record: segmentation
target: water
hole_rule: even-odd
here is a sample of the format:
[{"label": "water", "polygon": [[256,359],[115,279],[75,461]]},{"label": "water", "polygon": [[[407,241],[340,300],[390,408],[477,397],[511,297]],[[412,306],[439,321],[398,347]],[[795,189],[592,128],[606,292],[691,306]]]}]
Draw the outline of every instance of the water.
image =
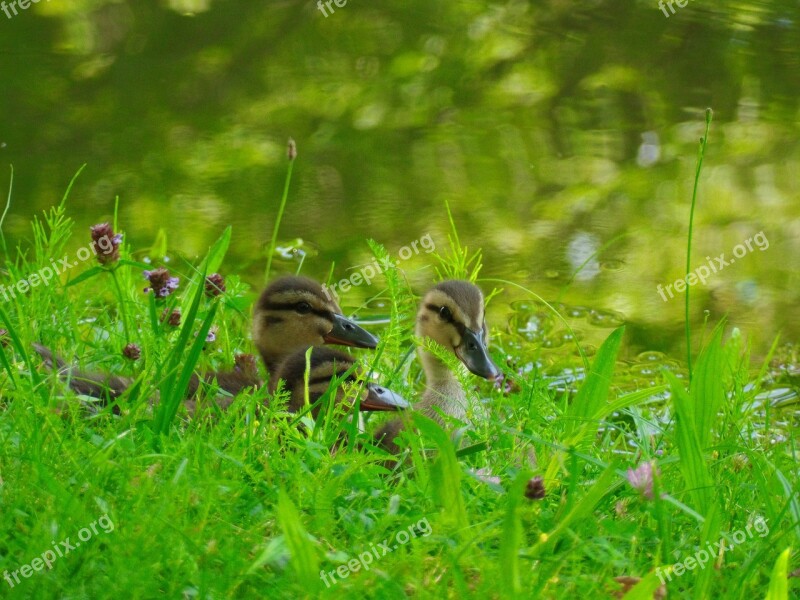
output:
[{"label": "water", "polygon": [[[13,241],[30,239],[30,218],[57,203],[74,171],[87,162],[68,204],[76,222],[75,249],[87,242],[89,225],[110,218],[119,195],[121,228],[143,258],[162,229],[173,251],[194,260],[232,223],[235,234],[226,267],[258,288],[286,170],[285,141],[292,135],[299,148],[276,268],[326,277],[332,266],[335,280],[372,261],[365,239],[374,237],[394,256],[428,234],[439,250],[446,248],[449,228],[444,203],[450,203],[462,243],[483,250],[483,278],[513,281],[558,307],[570,328],[550,314],[536,298],[507,284],[489,312],[498,345],[560,374],[580,367],[575,337],[590,355],[615,326],[627,325],[624,382],[632,389],[650,382],[656,364],[683,374],[683,298],[660,291],[682,277],[695,162],[706,106],[715,110],[696,213],[692,269],[737,258],[692,287],[691,320],[699,343],[705,320],[712,325],[724,316],[750,338],[755,358],[763,357],[778,333],[789,343],[800,338],[798,287],[800,232],[798,114],[800,91],[800,9],[796,1],[738,2],[734,8],[695,0],[668,18],[651,2],[433,2],[388,0],[377,6],[352,2],[325,17],[310,3],[192,0],[153,2],[52,0],[0,21],[1,163],[15,165],[14,200],[3,230]],[[434,276],[432,257],[423,250],[400,264],[420,292]],[[355,307],[380,292],[380,282],[345,293],[343,304]],[[375,302],[363,315],[378,320],[386,311]]]}]

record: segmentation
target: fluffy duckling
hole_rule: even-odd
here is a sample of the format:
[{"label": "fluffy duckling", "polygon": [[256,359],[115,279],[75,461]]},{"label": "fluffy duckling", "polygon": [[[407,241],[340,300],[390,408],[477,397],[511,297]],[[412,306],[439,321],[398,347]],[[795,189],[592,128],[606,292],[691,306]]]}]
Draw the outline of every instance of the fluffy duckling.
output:
[{"label": "fluffy duckling", "polygon": [[[264,289],[254,309],[253,324],[253,337],[268,372],[273,373],[283,360],[297,351],[325,344],[338,344],[366,348],[376,348],[378,341],[376,337],[343,316],[338,304],[327,297],[320,284],[306,277],[286,276],[274,281]],[[71,388],[77,393],[100,399],[115,399],[124,393],[132,383],[132,379],[99,373],[85,373],[68,366],[43,346],[35,345],[37,351],[51,368],[54,362],[62,374],[66,374]],[[187,396],[195,396],[202,383],[210,384],[215,378],[220,388],[233,396],[247,388],[260,386],[262,382],[254,364],[249,362],[238,363],[232,371],[213,372],[191,378]]]},{"label": "fluffy duckling", "polygon": [[[474,374],[489,380],[495,380],[501,373],[488,355],[488,330],[485,322],[483,294],[477,286],[463,280],[450,280],[439,283],[426,293],[422,301],[417,315],[416,334],[419,338],[429,338],[451,352]],[[426,378],[426,388],[419,403],[414,407],[427,416],[443,424],[442,414],[462,420],[466,418],[467,396],[458,378],[443,361],[421,346],[418,353]],[[377,432],[376,437],[385,448],[392,452],[398,452],[393,438],[405,427],[403,421],[393,420]]]},{"label": "fluffy duckling", "polygon": [[[478,287],[468,282],[459,280],[449,280],[438,284],[425,295],[417,315],[416,335],[421,338],[429,338],[453,353],[474,374],[489,380],[495,379],[501,374],[487,353],[488,331],[485,321],[483,294]],[[441,421],[437,407],[445,414],[462,420],[466,417],[467,396],[458,379],[445,363],[421,346],[417,351],[426,377],[426,388],[418,408],[429,417]]]},{"label": "fluffy duckling", "polygon": [[262,293],[254,309],[253,326],[253,338],[268,371],[272,374],[285,358],[313,346],[321,346],[325,344],[335,344],[374,349],[379,339],[342,315],[341,307],[327,295],[320,284],[306,277],[286,276],[273,281]]},{"label": "fluffy duckling", "polygon": [[[302,353],[310,347],[334,344],[372,349],[377,347],[379,339],[342,315],[341,307],[324,292],[321,285],[310,278],[299,276],[284,276],[270,283],[260,295],[253,312],[253,338],[268,373],[272,376],[286,358],[298,352]],[[262,385],[255,365],[239,365],[232,371],[206,373],[202,378],[208,385],[216,378],[219,388],[234,396],[243,390]],[[190,397],[195,395],[200,384],[200,379],[193,377],[188,390]],[[278,378],[271,377],[276,384]]]},{"label": "fluffy duckling", "polygon": [[50,369],[56,369],[61,377],[69,381],[70,388],[78,394],[100,399],[115,399],[124,393],[131,384],[131,379],[102,373],[91,373],[83,372],[73,366],[68,365],[59,357],[53,354],[50,349],[38,343],[34,343],[33,348],[42,358],[46,367]]},{"label": "fluffy duckling", "polygon": [[[316,347],[312,349],[308,362],[308,392],[310,405],[314,405],[328,390],[333,380],[344,377],[343,382],[354,384],[358,382],[358,375],[355,371],[356,360],[347,354],[333,349]],[[300,351],[285,360],[278,369],[270,386],[273,393],[278,386],[278,381],[283,380],[290,395],[288,410],[292,412],[301,411],[305,405],[305,395],[307,360],[305,351]],[[388,389],[372,383],[365,383],[360,396],[360,410],[365,411],[396,411],[410,407],[405,399]],[[347,399],[346,390],[340,385],[336,390],[334,400],[337,404],[343,404]],[[316,418],[320,407],[314,406],[311,414]]]}]

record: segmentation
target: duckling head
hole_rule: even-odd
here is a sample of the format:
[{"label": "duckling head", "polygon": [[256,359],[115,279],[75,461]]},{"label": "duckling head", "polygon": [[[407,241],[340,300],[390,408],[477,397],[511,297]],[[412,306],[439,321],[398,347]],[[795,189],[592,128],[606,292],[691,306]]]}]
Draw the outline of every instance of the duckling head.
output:
[{"label": "duckling head", "polygon": [[[483,294],[477,286],[463,280],[449,280],[437,284],[424,297],[417,316],[416,335],[423,338],[428,337],[455,354],[464,365],[474,374],[492,381],[501,374],[487,353],[488,331],[485,321]],[[424,349],[420,349],[420,356],[429,379],[438,379],[452,376],[442,362]]]},{"label": "duckling head", "polygon": [[[301,410],[305,404],[306,372],[308,367],[308,385],[309,401],[312,405],[329,390],[332,380],[340,378],[342,385],[337,386],[333,401],[340,405],[350,404],[353,399],[347,388],[358,383],[358,376],[356,364],[353,358],[347,354],[333,349],[316,347],[311,350],[308,360],[305,351],[300,351],[287,358],[279,367],[272,386],[273,392],[279,379],[283,379],[290,394],[288,408],[292,413]],[[408,408],[409,404],[405,399],[388,389],[372,383],[365,383],[360,393],[360,408],[364,411],[395,411]],[[311,413],[316,417],[320,407],[316,407]]]},{"label": "duckling head", "polygon": [[376,348],[379,339],[343,316],[339,305],[326,294],[320,284],[308,278],[296,276],[286,276],[273,281],[262,293],[254,309],[253,328],[253,338],[268,370],[272,373],[284,357],[312,346],[320,346],[324,344],[336,344],[367,348]]}]

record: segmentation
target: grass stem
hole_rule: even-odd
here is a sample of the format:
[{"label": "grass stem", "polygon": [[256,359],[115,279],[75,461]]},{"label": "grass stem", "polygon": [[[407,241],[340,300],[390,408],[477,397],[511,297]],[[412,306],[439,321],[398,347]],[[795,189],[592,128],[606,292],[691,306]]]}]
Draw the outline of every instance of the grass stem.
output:
[{"label": "grass stem", "polygon": [[[713,117],[713,111],[709,107],[706,111],[706,124],[704,136],[701,138],[696,168],[690,212],[687,246],[686,271],[685,276],[687,281],[690,273],[691,265],[691,251],[693,235],[693,226],[695,209],[700,176],[707,144],[710,125]],[[692,369],[691,330],[689,313],[690,297],[690,287],[687,282],[686,286],[685,307],[685,332],[687,348],[687,363],[690,382],[692,375]]]},{"label": "grass stem", "polygon": [[271,271],[271,267],[274,254],[277,243],[277,238],[279,229],[282,219],[287,201],[291,178],[296,155],[296,148],[294,140],[290,138],[288,144],[289,165],[287,171],[283,193],[277,216],[275,222],[269,248],[267,259],[267,263],[265,271],[265,280],[269,279]]}]

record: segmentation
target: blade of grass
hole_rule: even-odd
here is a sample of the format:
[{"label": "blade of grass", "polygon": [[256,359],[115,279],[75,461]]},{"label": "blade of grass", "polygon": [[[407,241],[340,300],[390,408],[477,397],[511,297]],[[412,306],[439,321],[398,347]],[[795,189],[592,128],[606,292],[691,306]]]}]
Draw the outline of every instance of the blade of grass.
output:
[{"label": "blade of grass", "polygon": [[[694,182],[692,199],[690,211],[687,246],[686,272],[685,277],[688,282],[691,266],[691,250],[693,234],[694,216],[700,176],[707,143],[709,130],[713,115],[713,111],[709,108],[706,111],[706,124],[705,133],[700,143]],[[690,302],[690,292],[691,286],[686,285],[685,308],[685,332],[687,347],[687,362],[690,381],[692,377],[691,347],[689,310]]]},{"label": "blade of grass", "polygon": [[788,572],[788,563],[791,552],[791,548],[786,548],[777,559],[773,569],[767,594],[764,600],[788,600],[788,586],[787,582]]},{"label": "blade of grass", "polygon": [[[563,417],[565,446],[584,450],[587,444],[598,432],[600,421],[592,419],[608,402],[608,394],[612,375],[624,331],[624,326],[613,332],[600,347],[587,377],[573,400],[568,406]],[[557,452],[551,459],[545,475],[546,480],[555,480],[563,460],[563,452]]]},{"label": "blade of grass", "polygon": [[7,245],[3,231],[3,225],[11,204],[11,199],[13,187],[14,172],[13,165],[10,165],[10,176],[9,187],[7,197],[7,202],[2,215],[0,218],[0,241],[2,244],[3,253],[7,255],[8,253]]},{"label": "blade of grass", "polygon": [[466,509],[461,490],[461,470],[455,453],[455,449],[446,431],[439,426],[436,422],[420,414],[413,414],[413,422],[423,434],[432,440],[437,447],[439,452],[431,471],[431,480],[435,499],[443,511],[443,519],[460,530],[466,529],[469,525]]},{"label": "blade of grass", "polygon": [[298,583],[309,592],[315,592],[319,587],[319,561],[314,547],[303,525],[299,512],[285,491],[281,489],[278,496],[277,519],[283,531],[291,556],[291,564],[296,574]]},{"label": "blade of grass", "polygon": [[653,571],[644,577],[631,589],[624,595],[625,600],[652,600],[658,596],[654,595],[661,585],[657,572],[658,571]]},{"label": "blade of grass", "polygon": [[500,561],[503,566],[501,570],[501,588],[505,597],[512,598],[518,597],[522,592],[519,554],[523,539],[523,534],[521,520],[519,513],[519,507],[524,497],[524,489],[531,476],[530,472],[524,470],[519,473],[508,491],[506,511],[503,524],[499,555]]},{"label": "blade of grass", "polygon": [[664,371],[664,375],[672,387],[672,399],[676,415],[675,432],[676,430],[675,442],[681,459],[680,465],[690,493],[693,497],[696,509],[703,515],[707,515],[710,507],[713,484],[700,444],[696,424],[693,420],[694,412],[692,399],[677,378],[670,371]]},{"label": "blade of grass", "polygon": [[[202,286],[198,286],[195,292],[191,307],[180,331],[178,339],[168,359],[168,366],[166,370],[166,375],[161,386],[161,401],[154,417],[154,428],[156,432],[163,434],[168,431],[172,419],[177,410],[177,406],[181,399],[176,386],[177,370],[192,331],[204,291]],[[191,354],[196,360],[204,342],[211,321],[207,318],[204,324],[201,339],[199,332],[192,349]],[[193,369],[194,363],[187,361],[184,369]],[[208,315],[212,316],[216,309],[216,303]],[[197,348],[198,338],[202,344]],[[205,279],[205,272],[201,276]],[[188,386],[188,376],[186,380]]]},{"label": "blade of grass", "polygon": [[690,393],[691,401],[687,417],[694,424],[701,450],[707,449],[718,426],[718,415],[723,406],[726,396],[725,374],[727,369],[724,357],[722,342],[722,336],[724,328],[724,319],[715,327],[708,343],[699,356],[695,368],[694,376],[690,383]]},{"label": "blade of grass", "polygon": [[291,178],[296,155],[296,148],[294,140],[290,138],[288,144],[288,151],[289,163],[282,197],[277,216],[275,222],[269,248],[265,273],[265,280],[268,280],[270,276],[273,257],[277,243],[277,238],[280,226],[287,201]]},{"label": "blade of grass", "polygon": [[618,477],[616,464],[611,464],[599,477],[583,498],[575,504],[573,508],[559,521],[555,529],[548,534],[543,534],[540,539],[531,550],[530,554],[532,558],[538,557],[546,550],[553,548],[558,540],[566,533],[574,523],[582,519],[589,518],[601,499],[623,483]]}]

